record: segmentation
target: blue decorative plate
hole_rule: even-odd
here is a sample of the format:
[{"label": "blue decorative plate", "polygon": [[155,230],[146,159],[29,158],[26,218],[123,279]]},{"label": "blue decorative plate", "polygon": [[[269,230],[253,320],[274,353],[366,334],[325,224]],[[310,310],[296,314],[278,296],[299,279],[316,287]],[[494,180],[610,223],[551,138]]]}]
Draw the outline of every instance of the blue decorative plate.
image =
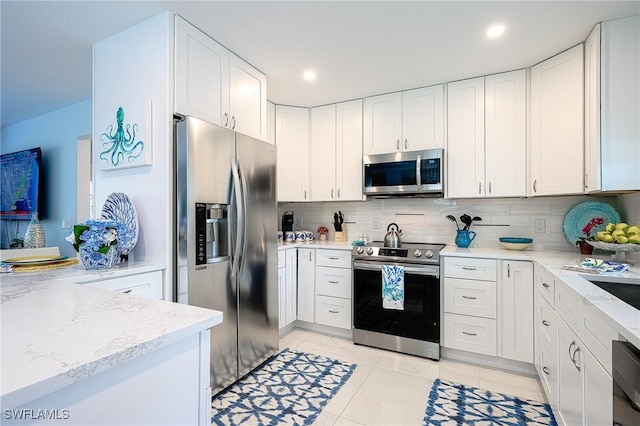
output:
[{"label": "blue decorative plate", "polygon": [[103,206],[101,216],[104,219],[116,220],[124,223],[128,231],[124,241],[120,241],[121,250],[121,254],[125,255],[129,253],[137,243],[139,228],[137,213],[134,206],[126,194],[122,193],[112,193],[107,198]]},{"label": "blue decorative plate", "polygon": [[603,218],[603,224],[596,226],[591,230],[590,235],[595,236],[596,232],[604,230],[608,223],[616,223],[620,222],[620,217],[618,212],[610,205],[606,203],[598,201],[586,201],[571,208],[564,218],[563,223],[563,232],[568,241],[574,246],[580,237],[587,237],[583,232],[583,228],[594,218]]}]

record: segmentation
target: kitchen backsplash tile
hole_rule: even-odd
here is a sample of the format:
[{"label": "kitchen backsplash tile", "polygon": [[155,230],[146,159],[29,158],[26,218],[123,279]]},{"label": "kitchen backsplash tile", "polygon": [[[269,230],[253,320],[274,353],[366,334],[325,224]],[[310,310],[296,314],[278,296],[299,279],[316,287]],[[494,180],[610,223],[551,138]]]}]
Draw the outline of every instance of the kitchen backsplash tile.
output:
[{"label": "kitchen backsplash tile", "polygon": [[[578,250],[565,239],[562,229],[563,218],[571,207],[581,202],[595,199],[610,203],[617,209],[624,220],[640,224],[640,192],[626,195],[601,197],[581,196],[541,197],[522,199],[467,199],[463,200],[404,198],[388,199],[375,199],[359,202],[293,203],[279,203],[279,215],[288,210],[294,211],[296,217],[302,217],[303,226],[297,228],[315,231],[321,224],[330,229],[329,238],[333,239],[333,213],[339,210],[344,213],[348,241],[357,239],[360,234],[367,234],[369,240],[382,240],[389,223],[396,222],[403,231],[402,241],[410,241],[454,244],[456,225],[445,218],[450,213],[457,218],[464,213],[482,217],[482,222],[474,222],[471,229],[478,234],[472,245],[484,247],[499,247],[498,238],[502,236],[530,237],[534,239],[533,247],[539,249]],[[545,219],[545,233],[535,233],[535,219]],[[379,221],[379,229],[373,229],[374,218]]]}]

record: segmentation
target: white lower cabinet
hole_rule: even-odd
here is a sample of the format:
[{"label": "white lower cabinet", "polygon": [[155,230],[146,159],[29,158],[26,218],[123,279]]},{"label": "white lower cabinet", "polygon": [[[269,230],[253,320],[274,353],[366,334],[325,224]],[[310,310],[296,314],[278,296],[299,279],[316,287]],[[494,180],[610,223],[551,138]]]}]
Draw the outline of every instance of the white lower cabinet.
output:
[{"label": "white lower cabinet", "polygon": [[315,319],[315,257],[316,249],[298,248],[298,278],[297,282],[298,286],[297,313],[297,320],[314,323]]},{"label": "white lower cabinet", "polygon": [[501,332],[501,356],[505,358],[529,363],[533,362],[534,343],[533,332],[534,328],[533,319],[534,313],[533,286],[533,267],[532,262],[505,260],[502,263],[502,304],[500,312]]},{"label": "white lower cabinet", "polygon": [[461,315],[445,312],[444,317],[444,337],[445,347],[494,356],[498,353],[496,352],[497,345],[496,320],[492,319]]},{"label": "white lower cabinet", "polygon": [[285,252],[279,249],[278,254],[278,299],[279,329],[283,329],[286,324],[286,267]]},{"label": "white lower cabinet", "polygon": [[315,299],[315,323],[351,330],[352,314],[352,283],[351,252],[346,250],[317,249]]},{"label": "white lower cabinet", "polygon": [[284,251],[284,260],[285,264],[284,268],[279,268],[279,300],[280,306],[279,311],[280,315],[279,322],[280,329],[284,328],[296,320],[297,312],[297,250],[294,248],[279,251],[279,259]]},{"label": "white lower cabinet", "polygon": [[[535,337],[536,347],[535,364],[547,398],[560,425],[612,425],[612,409],[613,403],[612,390],[613,382],[610,372],[611,356],[610,352],[611,340],[616,339],[618,334],[593,312],[582,307],[587,306],[578,294],[561,280],[554,280],[555,294],[555,309],[551,304],[546,293],[549,287],[536,287],[535,296]],[[549,282],[550,273],[536,264],[534,282]]]},{"label": "white lower cabinet", "polygon": [[82,283],[89,286],[111,290],[151,299],[162,300],[162,286],[163,282],[162,275],[162,271],[149,272],[112,278],[106,278],[102,277],[99,281],[92,282],[82,281]]}]

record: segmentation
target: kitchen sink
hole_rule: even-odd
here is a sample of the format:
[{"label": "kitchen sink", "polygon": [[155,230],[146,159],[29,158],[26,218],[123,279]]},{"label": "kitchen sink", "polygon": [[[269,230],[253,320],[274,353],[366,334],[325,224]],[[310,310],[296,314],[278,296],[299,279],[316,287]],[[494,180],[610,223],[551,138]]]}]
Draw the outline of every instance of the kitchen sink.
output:
[{"label": "kitchen sink", "polygon": [[637,309],[640,310],[640,284],[633,284],[614,282],[588,280],[593,284],[597,286]]}]

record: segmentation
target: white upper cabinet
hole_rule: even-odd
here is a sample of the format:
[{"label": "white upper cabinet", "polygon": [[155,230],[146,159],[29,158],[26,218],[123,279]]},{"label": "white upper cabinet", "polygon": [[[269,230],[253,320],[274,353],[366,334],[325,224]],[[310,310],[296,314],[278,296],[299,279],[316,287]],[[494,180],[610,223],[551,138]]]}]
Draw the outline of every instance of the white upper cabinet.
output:
[{"label": "white upper cabinet", "polygon": [[447,142],[448,166],[447,195],[452,198],[499,197],[513,197],[526,195],[526,70],[515,71],[449,83],[448,88],[448,138]]},{"label": "white upper cabinet", "polygon": [[402,92],[393,93],[365,98],[364,111],[364,138],[363,151],[364,155],[369,155],[439,148],[444,146],[444,93],[443,85],[439,85]]},{"label": "white upper cabinet", "polygon": [[277,201],[310,201],[309,172],[309,110],[305,108],[276,105],[276,126],[277,166]]},{"label": "white upper cabinet", "polygon": [[606,22],[596,26],[585,43],[585,192],[640,190],[640,119],[640,44],[640,15],[630,17]]},{"label": "white upper cabinet", "polygon": [[492,197],[517,197],[526,196],[526,70],[519,70],[510,72],[485,76],[485,176],[484,195]]},{"label": "white upper cabinet", "polygon": [[583,183],[584,117],[584,67],[583,44],[580,44],[545,61],[531,68],[531,115],[530,182],[528,186],[529,196],[582,193],[584,188]]},{"label": "white upper cabinet", "polygon": [[266,77],[250,65],[230,52],[201,31],[176,15],[175,20],[175,113],[193,116],[237,131],[259,139],[266,140]]},{"label": "white upper cabinet", "polygon": [[267,139],[266,87],[267,85],[266,76],[231,52],[230,57],[230,105],[229,109],[230,115],[228,127],[246,135],[263,140]]},{"label": "white upper cabinet", "polygon": [[364,155],[369,155],[396,152],[401,150],[402,129],[402,93],[391,93],[387,94],[365,98],[364,103],[364,136],[363,151]]},{"label": "white upper cabinet", "polygon": [[175,112],[200,118],[218,125],[224,126],[228,125],[229,97],[229,51],[202,32],[178,16],[175,16],[175,61],[176,65],[175,86]]},{"label": "white upper cabinet", "polygon": [[483,196],[484,172],[484,77],[448,83],[448,110],[447,171],[448,175],[447,186],[448,197],[454,198],[459,197],[476,197]]},{"label": "white upper cabinet", "polygon": [[271,102],[267,102],[267,136],[266,141],[271,144],[275,145],[275,141],[276,137],[275,132],[275,105]]},{"label": "white upper cabinet", "polygon": [[308,164],[311,170],[311,199],[314,201],[330,201],[335,200],[337,196],[336,189],[336,104],[311,108],[311,126],[310,157]]},{"label": "white upper cabinet", "polygon": [[350,201],[363,199],[362,190],[362,100],[356,100],[311,109],[311,154],[309,165],[311,172],[311,201]]}]

